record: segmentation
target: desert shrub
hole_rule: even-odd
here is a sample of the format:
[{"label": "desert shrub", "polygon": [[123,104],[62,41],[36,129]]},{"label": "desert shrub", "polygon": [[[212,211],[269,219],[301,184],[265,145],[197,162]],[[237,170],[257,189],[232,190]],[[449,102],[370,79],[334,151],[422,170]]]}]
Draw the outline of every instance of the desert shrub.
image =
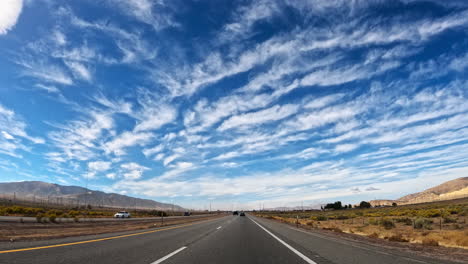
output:
[{"label": "desert shrub", "polygon": [[448,208],[447,210],[450,214],[455,215],[453,214],[457,214],[461,211],[460,208]]},{"label": "desert shrub", "polygon": [[455,218],[445,217],[443,219],[444,224],[445,223],[457,223],[457,220]]},{"label": "desert shrub", "polygon": [[468,208],[462,208],[464,209],[460,210],[459,215],[463,216],[467,216],[468,214]]},{"label": "desert shrub", "polygon": [[350,213],[352,214],[348,214],[349,218],[356,218],[359,216],[355,213]]},{"label": "desert shrub", "polygon": [[419,229],[425,229],[432,230],[432,225],[433,221],[429,219],[421,218],[419,218],[415,220],[414,224],[414,228]]},{"label": "desert shrub", "polygon": [[56,217],[57,219],[57,215],[53,213],[54,214],[48,214],[48,218],[50,222],[55,223],[57,222]]},{"label": "desert shrub", "polygon": [[80,214],[79,211],[74,210],[70,210],[68,213],[71,217],[75,217]]},{"label": "desert shrub", "polygon": [[409,240],[403,237],[402,234],[397,234],[393,235],[389,237],[388,238],[389,241],[402,242],[409,242]]},{"label": "desert shrub", "polygon": [[435,239],[428,238],[425,238],[422,240],[422,244],[426,246],[439,246],[438,240],[437,242]]},{"label": "desert shrub", "polygon": [[43,215],[44,214],[40,213],[36,215],[36,221],[39,223],[43,222],[42,221]]},{"label": "desert shrub", "polygon": [[427,210],[421,210],[418,214],[418,216],[426,218],[440,217],[442,214],[440,210],[434,209],[429,209]]},{"label": "desert shrub", "polygon": [[380,221],[380,225],[384,227],[384,228],[388,230],[389,229],[391,229],[395,227],[395,224],[389,219],[385,219],[385,218]]},{"label": "desert shrub", "polygon": [[327,217],[323,215],[318,215],[320,216],[316,216],[316,220],[319,221],[326,221],[329,219]]},{"label": "desert shrub", "polygon": [[372,233],[367,236],[370,238],[379,238],[379,235],[375,232]]},{"label": "desert shrub", "polygon": [[26,216],[35,216],[37,213],[37,209],[35,208],[25,208],[24,211],[23,215]]},{"label": "desert shrub", "polygon": [[375,219],[371,218],[370,220],[369,218],[369,222],[368,220],[369,224],[374,225],[378,225],[379,223],[379,221]]},{"label": "desert shrub", "polygon": [[406,217],[402,218],[396,218],[395,221],[399,223],[402,223],[406,225],[410,225],[409,226],[413,224],[412,219],[408,218],[409,217]]},{"label": "desert shrub", "polygon": [[366,217],[377,217],[384,216],[380,214],[375,212],[371,212],[373,213],[367,213],[363,215]]},{"label": "desert shrub", "polygon": [[345,215],[339,215],[335,217],[337,218],[335,219],[342,220],[349,219],[349,216]]}]

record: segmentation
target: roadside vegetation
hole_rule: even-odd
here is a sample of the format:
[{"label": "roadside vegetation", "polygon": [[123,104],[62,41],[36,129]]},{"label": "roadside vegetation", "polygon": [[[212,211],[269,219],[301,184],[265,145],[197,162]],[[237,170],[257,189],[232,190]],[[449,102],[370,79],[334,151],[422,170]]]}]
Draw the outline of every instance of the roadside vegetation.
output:
[{"label": "roadside vegetation", "polygon": [[[55,222],[60,218],[72,218],[76,219],[81,218],[106,218],[113,217],[117,211],[126,211],[130,212],[132,217],[153,217],[183,215],[185,212],[171,211],[152,210],[132,209],[118,208],[94,207],[90,205],[78,207],[54,206],[46,206],[30,204],[13,204],[8,202],[0,203],[0,216],[36,217],[37,222]],[[208,212],[193,212],[196,214],[203,214]]]},{"label": "roadside vegetation", "polygon": [[437,246],[456,247],[468,249],[468,231],[467,227],[468,209],[468,198],[456,200],[413,205],[398,206],[371,208],[369,203],[365,202],[356,208],[344,207],[338,202],[324,206],[323,210],[301,211],[289,211],[281,212],[275,211],[263,212],[255,212],[258,216],[298,225],[306,228],[323,229],[348,233],[406,243],[418,243],[430,246]]}]

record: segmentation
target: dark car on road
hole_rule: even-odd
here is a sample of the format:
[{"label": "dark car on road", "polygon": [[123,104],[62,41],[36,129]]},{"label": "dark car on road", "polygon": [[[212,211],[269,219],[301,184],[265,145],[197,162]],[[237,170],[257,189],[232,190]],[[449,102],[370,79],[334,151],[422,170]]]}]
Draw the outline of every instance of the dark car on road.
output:
[{"label": "dark car on road", "polygon": [[238,211],[233,211],[233,215],[238,215]]},{"label": "dark car on road", "polygon": [[242,212],[241,211],[240,216],[245,216],[245,214],[246,213]]}]

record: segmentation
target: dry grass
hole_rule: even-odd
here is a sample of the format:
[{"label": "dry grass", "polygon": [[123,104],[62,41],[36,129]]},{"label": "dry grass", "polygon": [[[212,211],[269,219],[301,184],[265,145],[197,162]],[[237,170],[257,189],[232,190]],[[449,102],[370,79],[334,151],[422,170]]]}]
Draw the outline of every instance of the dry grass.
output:
[{"label": "dry grass", "polygon": [[[297,223],[306,228],[314,228],[354,234],[375,238],[404,243],[415,243],[427,246],[438,246],[468,249],[468,234],[467,223],[468,199],[461,199],[461,200],[418,205],[384,208],[360,209],[345,210],[321,212],[322,211],[300,212],[267,212],[257,213],[257,215],[293,224]],[[299,215],[299,219],[295,218]]]},{"label": "dry grass", "polygon": [[[338,232],[342,232],[356,234],[376,238],[386,239],[390,241],[417,243],[425,245],[435,245],[437,241],[437,245],[448,247],[456,247],[468,249],[468,231],[466,228],[466,224],[457,224],[459,228],[455,229],[447,224],[442,227],[446,229],[439,230],[437,229],[432,230],[416,229],[403,223],[394,222],[394,227],[390,228],[379,224],[369,224],[369,219],[356,218],[352,223],[350,220],[335,220],[319,221],[304,219],[299,219],[298,222],[301,226],[306,226],[312,228],[316,228]],[[279,216],[269,216],[269,218],[292,224],[296,224],[297,218],[287,218]],[[434,242],[427,242],[429,241],[436,241]]]}]

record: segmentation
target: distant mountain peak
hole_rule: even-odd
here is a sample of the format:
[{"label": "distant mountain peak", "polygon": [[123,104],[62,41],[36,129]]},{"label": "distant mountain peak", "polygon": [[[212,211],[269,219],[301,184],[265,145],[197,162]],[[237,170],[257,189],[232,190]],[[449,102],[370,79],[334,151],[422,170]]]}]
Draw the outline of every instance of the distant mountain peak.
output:
[{"label": "distant mountain peak", "polygon": [[4,196],[11,197],[15,196],[18,199],[50,201],[73,205],[81,205],[88,204],[96,206],[101,206],[121,208],[157,209],[158,210],[171,210],[173,209],[179,211],[184,209],[177,205],[162,203],[153,200],[137,198],[114,193],[107,193],[100,191],[92,190],[78,186],[67,186],[51,183],[39,181],[24,181],[22,182],[16,182],[0,183],[0,191]]},{"label": "distant mountain peak", "polygon": [[425,190],[421,192],[410,194],[402,197],[396,200],[375,200],[371,201],[372,206],[379,205],[390,205],[394,202],[400,205],[407,204],[425,203],[428,202],[440,201],[456,199],[468,197],[468,177],[463,177],[448,181],[434,187]]}]

